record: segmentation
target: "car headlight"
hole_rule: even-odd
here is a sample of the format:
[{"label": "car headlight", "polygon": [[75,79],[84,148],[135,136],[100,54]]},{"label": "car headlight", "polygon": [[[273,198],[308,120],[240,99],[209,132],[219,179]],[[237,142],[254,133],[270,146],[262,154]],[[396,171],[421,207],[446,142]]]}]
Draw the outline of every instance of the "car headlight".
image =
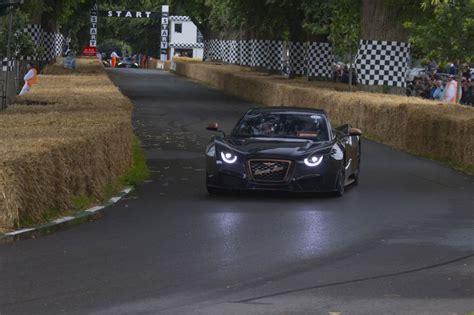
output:
[{"label": "car headlight", "polygon": [[222,160],[226,163],[231,164],[235,163],[237,160],[237,156],[235,154],[228,152],[221,152],[221,156]]},{"label": "car headlight", "polygon": [[310,167],[315,167],[321,164],[322,160],[323,160],[323,156],[311,156],[311,157],[304,159],[305,166],[306,165]]}]

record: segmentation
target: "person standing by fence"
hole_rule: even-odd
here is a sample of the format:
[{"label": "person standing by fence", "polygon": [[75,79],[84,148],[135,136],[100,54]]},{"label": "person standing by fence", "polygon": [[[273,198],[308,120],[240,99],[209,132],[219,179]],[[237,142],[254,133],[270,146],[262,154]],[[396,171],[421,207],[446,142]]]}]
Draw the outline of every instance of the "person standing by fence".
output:
[{"label": "person standing by fence", "polygon": [[110,65],[114,68],[116,67],[119,56],[114,50],[111,54],[111,62],[112,64]]},{"label": "person standing by fence", "polygon": [[27,72],[24,77],[25,84],[24,85],[19,95],[20,96],[21,96],[28,92],[33,85],[34,84],[37,82],[37,71],[32,63],[28,63],[27,68]]}]

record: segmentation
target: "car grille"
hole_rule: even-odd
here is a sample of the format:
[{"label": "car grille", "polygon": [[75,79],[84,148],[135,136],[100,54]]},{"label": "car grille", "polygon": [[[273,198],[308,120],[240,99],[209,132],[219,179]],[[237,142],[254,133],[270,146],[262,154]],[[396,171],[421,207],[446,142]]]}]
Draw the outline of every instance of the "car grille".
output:
[{"label": "car grille", "polygon": [[257,181],[272,182],[280,182],[285,181],[290,167],[291,163],[290,161],[282,160],[249,160],[249,167],[252,178]]}]

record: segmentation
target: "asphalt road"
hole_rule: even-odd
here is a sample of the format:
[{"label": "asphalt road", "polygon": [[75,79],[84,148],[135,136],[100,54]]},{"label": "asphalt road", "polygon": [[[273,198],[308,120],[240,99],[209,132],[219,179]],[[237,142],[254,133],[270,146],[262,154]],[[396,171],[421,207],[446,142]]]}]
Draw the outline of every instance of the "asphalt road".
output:
[{"label": "asphalt road", "polygon": [[134,124],[146,150],[152,179],[123,201],[107,209],[102,219],[36,239],[0,245],[0,314],[268,314],[327,313],[358,314],[461,314],[474,310],[474,215],[474,178],[429,161],[415,157],[369,141],[363,141],[363,166],[360,186],[349,188],[343,198],[250,194],[209,197],[205,191],[203,150],[211,134],[203,129],[209,121],[217,121],[228,131],[240,115],[253,105],[177,76],[162,72],[126,69],[109,71],[111,78],[135,104]]}]

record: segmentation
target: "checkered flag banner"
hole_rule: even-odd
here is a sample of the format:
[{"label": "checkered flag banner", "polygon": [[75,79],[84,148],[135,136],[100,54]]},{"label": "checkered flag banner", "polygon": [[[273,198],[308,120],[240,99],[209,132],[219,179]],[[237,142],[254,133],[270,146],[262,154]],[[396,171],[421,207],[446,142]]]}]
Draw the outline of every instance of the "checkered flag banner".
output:
[{"label": "checkered flag banner", "polygon": [[2,61],[2,65],[1,70],[3,72],[11,72],[15,71],[15,60],[9,60],[6,58],[5,57]]},{"label": "checkered flag banner", "polygon": [[[274,40],[260,40],[256,39],[248,40],[225,40],[213,39],[204,41],[204,60],[210,61],[214,61],[253,67],[266,68],[271,71],[281,71],[283,67],[283,42]],[[291,71],[295,74],[303,75],[307,73],[311,77],[332,77],[332,65],[334,58],[331,45],[329,43],[315,42],[299,43],[301,42],[291,42],[289,45],[289,59]]]},{"label": "checkered flag banner", "polygon": [[410,47],[409,43],[390,41],[361,40],[359,49],[356,58],[356,66],[358,82],[367,85],[382,85],[402,87],[406,87],[406,72],[408,65],[410,51]]},{"label": "checkered flag banner", "polygon": [[278,71],[282,71],[283,67],[283,45],[282,41],[274,41],[268,40],[266,44],[267,65],[267,69],[269,70]]},{"label": "checkered flag banner", "polygon": [[307,59],[308,73],[308,77],[319,77],[332,78],[332,65],[334,61],[334,56],[332,53],[332,47],[330,43],[324,42],[310,42],[308,45]]},{"label": "checkered flag banner", "polygon": [[299,75],[304,75],[307,66],[306,65],[307,60],[306,59],[306,52],[305,43],[297,42],[290,42],[289,47],[289,54],[290,70],[292,74]]},{"label": "checkered flag banner", "polygon": [[[63,35],[59,33],[53,33],[45,32],[39,24],[30,24],[25,27],[23,31],[30,36],[32,41],[37,48],[42,46],[44,49],[44,53],[42,59],[48,61],[53,59],[61,55],[64,48],[66,44],[66,41]],[[20,58],[23,60],[37,60],[39,56],[24,56]]]}]

